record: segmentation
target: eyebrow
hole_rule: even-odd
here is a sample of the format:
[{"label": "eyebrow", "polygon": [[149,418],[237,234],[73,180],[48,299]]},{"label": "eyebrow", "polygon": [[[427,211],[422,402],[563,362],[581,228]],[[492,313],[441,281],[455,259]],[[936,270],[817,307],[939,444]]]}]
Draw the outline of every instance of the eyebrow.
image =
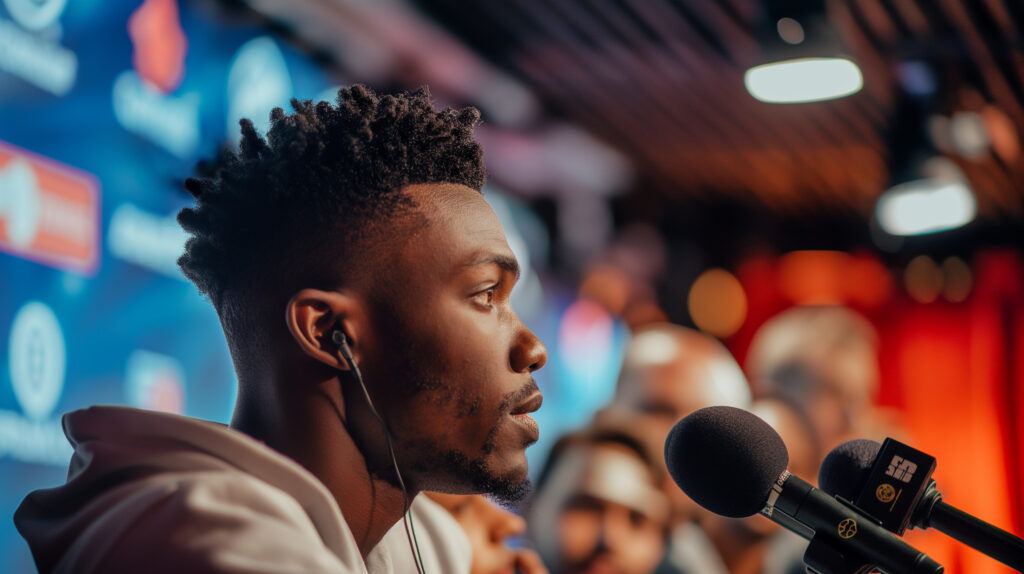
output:
[{"label": "eyebrow", "polygon": [[502,254],[492,253],[483,253],[471,259],[465,266],[468,268],[490,265],[496,265],[503,270],[513,274],[516,280],[520,279],[520,268],[518,262],[514,257]]}]

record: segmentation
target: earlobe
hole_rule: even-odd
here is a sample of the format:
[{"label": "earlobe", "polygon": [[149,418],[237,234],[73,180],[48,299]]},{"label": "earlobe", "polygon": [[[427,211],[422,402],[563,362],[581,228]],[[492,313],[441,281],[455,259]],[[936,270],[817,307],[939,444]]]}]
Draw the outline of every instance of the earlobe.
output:
[{"label": "earlobe", "polygon": [[341,355],[335,340],[339,331],[343,332],[350,351],[354,353],[353,320],[355,302],[351,297],[339,292],[314,289],[303,289],[295,294],[288,302],[285,319],[293,338],[306,355],[334,369],[350,370],[349,364]]}]

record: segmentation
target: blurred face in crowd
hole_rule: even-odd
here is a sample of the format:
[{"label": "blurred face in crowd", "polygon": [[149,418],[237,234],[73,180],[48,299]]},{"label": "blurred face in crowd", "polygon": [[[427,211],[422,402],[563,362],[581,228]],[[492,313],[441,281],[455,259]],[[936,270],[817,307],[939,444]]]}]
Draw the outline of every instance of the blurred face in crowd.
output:
[{"label": "blurred face in crowd", "polygon": [[672,325],[661,325],[639,332],[630,344],[617,385],[615,405],[651,415],[662,416],[674,422],[697,409],[713,405],[747,406],[750,399],[749,387],[742,372],[731,355],[720,343],[708,336],[692,330]]},{"label": "blurred face in crowd", "polygon": [[530,534],[552,571],[564,574],[645,574],[653,571],[665,553],[669,511],[666,500],[647,467],[634,450],[615,443],[575,445],[562,454],[531,506],[529,515]]},{"label": "blurred face in crowd", "polygon": [[[642,425],[645,432],[662,444],[676,422],[697,409],[715,405],[726,405],[744,408],[749,404],[750,390],[741,369],[725,348],[711,337],[687,328],[667,324],[653,326],[639,332],[632,340],[617,384],[616,397],[609,411],[617,411],[617,416],[632,416],[631,424]],[[666,476],[664,490],[671,502],[674,522],[690,521],[703,511]]]},{"label": "blurred face in crowd", "polygon": [[465,532],[472,548],[472,562],[470,574],[515,574],[518,566],[519,554],[507,545],[510,539],[524,533],[526,526],[524,519],[492,503],[481,495],[460,495],[429,493],[430,497],[450,512]]}]

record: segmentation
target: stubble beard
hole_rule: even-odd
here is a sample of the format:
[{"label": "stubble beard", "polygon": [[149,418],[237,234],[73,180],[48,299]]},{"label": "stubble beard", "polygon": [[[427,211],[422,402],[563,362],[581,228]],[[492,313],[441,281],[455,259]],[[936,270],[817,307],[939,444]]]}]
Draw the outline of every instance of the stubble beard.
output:
[{"label": "stubble beard", "polygon": [[[497,474],[488,467],[487,458],[495,450],[497,435],[501,420],[512,406],[536,390],[536,383],[532,384],[504,397],[481,448],[474,456],[457,449],[444,447],[436,440],[417,437],[393,437],[395,452],[407,462],[399,464],[404,471],[412,470],[422,476],[444,477],[450,483],[455,483],[460,491],[468,489],[473,492],[456,492],[462,494],[478,493],[489,495],[504,506],[513,507],[532,491],[532,483],[526,478],[518,480]],[[480,417],[481,397],[471,396],[463,386],[451,384],[432,374],[432,361],[424,357],[432,357],[434,353],[398,330],[399,347],[406,350],[395,370],[395,380],[403,382],[410,397],[425,394],[432,395],[428,402],[441,412],[453,404],[456,418]],[[370,470],[372,476],[399,488],[395,469],[390,466]],[[522,444],[524,450],[532,441]]]}]

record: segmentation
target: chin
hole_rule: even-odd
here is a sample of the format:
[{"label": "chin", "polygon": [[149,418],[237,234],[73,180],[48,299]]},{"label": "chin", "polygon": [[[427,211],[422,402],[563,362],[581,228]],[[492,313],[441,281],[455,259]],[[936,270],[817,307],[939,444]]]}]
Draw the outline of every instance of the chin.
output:
[{"label": "chin", "polygon": [[490,474],[498,480],[503,482],[519,484],[527,481],[529,467],[527,458],[525,453],[525,449],[521,449],[507,455],[500,460],[487,460],[487,467],[491,470]]}]

